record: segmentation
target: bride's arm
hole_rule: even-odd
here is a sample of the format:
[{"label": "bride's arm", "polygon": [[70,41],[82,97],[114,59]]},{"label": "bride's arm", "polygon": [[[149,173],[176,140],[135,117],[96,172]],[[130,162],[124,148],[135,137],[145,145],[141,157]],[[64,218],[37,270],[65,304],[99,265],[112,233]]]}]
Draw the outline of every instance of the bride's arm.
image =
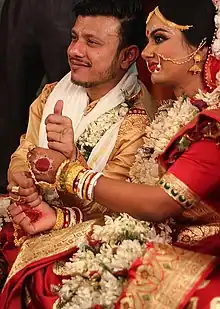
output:
[{"label": "bride's arm", "polygon": [[175,216],[181,213],[182,209],[180,205],[165,192],[161,187],[157,186],[153,187],[145,185],[135,184],[117,181],[105,177],[101,177],[98,182],[95,188],[95,200],[100,204],[114,211],[119,212],[124,212],[128,213],[132,216],[143,220],[159,222],[169,217]]},{"label": "bride's arm", "polygon": [[178,215],[186,209],[190,208],[199,203],[199,201],[207,198],[219,184],[220,174],[220,149],[216,145],[215,141],[204,140],[192,144],[189,150],[182,154],[180,158],[176,161],[162,178],[158,185],[154,187],[150,186],[127,183],[116,181],[103,177],[99,178],[94,193],[95,200],[101,204],[115,211],[122,212],[126,212],[134,216],[145,220],[156,221],[161,221],[169,217]]}]

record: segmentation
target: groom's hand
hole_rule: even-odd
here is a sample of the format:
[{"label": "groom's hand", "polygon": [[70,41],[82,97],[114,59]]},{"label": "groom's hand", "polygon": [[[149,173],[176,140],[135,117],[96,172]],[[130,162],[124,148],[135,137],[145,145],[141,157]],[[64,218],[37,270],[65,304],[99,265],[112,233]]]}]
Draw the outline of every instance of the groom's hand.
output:
[{"label": "groom's hand", "polygon": [[74,144],[74,134],[73,130],[72,121],[71,119],[67,117],[62,115],[63,106],[64,102],[62,100],[58,100],[54,108],[54,114],[49,115],[46,119],[45,121],[47,134],[48,143],[48,147],[51,149],[61,152],[66,158],[71,160],[75,160],[76,154],[76,148]]},{"label": "groom's hand", "polygon": [[[11,178],[7,188],[9,192],[9,195],[11,198],[16,200],[20,198],[21,201],[32,207],[36,207],[37,206],[41,203],[42,199],[41,194],[40,196],[37,188],[34,183],[33,179],[25,172],[19,172],[17,173],[12,173]],[[13,192],[13,188],[17,186],[17,193]]]}]

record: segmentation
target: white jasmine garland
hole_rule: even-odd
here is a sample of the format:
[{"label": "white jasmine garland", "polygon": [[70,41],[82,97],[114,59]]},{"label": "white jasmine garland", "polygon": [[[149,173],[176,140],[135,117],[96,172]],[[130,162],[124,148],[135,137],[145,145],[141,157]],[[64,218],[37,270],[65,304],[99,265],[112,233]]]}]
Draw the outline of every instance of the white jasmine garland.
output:
[{"label": "white jasmine garland", "polygon": [[[158,113],[151,125],[146,128],[146,135],[145,137],[144,146],[138,150],[135,162],[130,172],[130,177],[132,182],[150,185],[156,185],[159,180],[159,167],[157,161],[158,156],[162,154],[173,137],[188,123],[199,113],[199,109],[191,103],[190,99],[184,96],[180,96],[177,100],[172,102],[169,106],[163,105],[159,108]],[[207,109],[215,108],[218,106],[220,98],[220,86],[211,93],[203,93],[200,89],[195,97],[195,98],[203,101],[208,105]]]},{"label": "white jasmine garland", "polygon": [[147,127],[146,132],[145,142],[143,147],[139,149],[136,156],[136,160],[130,172],[130,177],[132,182],[146,184],[150,185],[154,185],[158,182],[159,178],[159,172],[157,160],[158,156],[163,153],[170,140],[177,134],[179,130],[195,117],[199,110],[197,107],[193,106],[188,98],[184,97],[180,97],[178,100],[172,103],[172,107],[161,106],[155,119],[151,124],[151,125]]},{"label": "white jasmine garland", "polygon": [[1,198],[0,201],[0,231],[1,231],[4,224],[4,223],[8,222],[12,221],[11,220],[8,215],[7,210],[8,206],[9,208],[10,203],[10,199],[7,197],[5,198]]},{"label": "white jasmine garland", "polygon": [[102,115],[96,120],[89,124],[85,131],[84,131],[78,139],[77,144],[77,146],[86,159],[88,159],[89,156],[93,148],[94,148],[101,138],[105,133],[107,131],[112,127],[112,125],[116,123],[126,116],[129,110],[129,105],[123,102],[114,108]]},{"label": "white jasmine garland", "polygon": [[102,227],[98,226],[94,226],[91,238],[87,239],[79,248],[70,261],[66,263],[64,269],[65,275],[70,275],[71,279],[63,281],[61,288],[57,288],[60,297],[60,301],[56,308],[63,308],[88,309],[98,305],[103,308],[110,309],[114,307],[123,290],[124,286],[127,282],[127,275],[128,271],[135,260],[144,254],[146,247],[146,243],[153,241],[166,242],[171,243],[171,230],[166,223],[159,226],[160,232],[156,233],[155,228],[146,222],[135,219],[126,214],[122,214],[115,218],[107,216],[105,218],[105,225]]}]

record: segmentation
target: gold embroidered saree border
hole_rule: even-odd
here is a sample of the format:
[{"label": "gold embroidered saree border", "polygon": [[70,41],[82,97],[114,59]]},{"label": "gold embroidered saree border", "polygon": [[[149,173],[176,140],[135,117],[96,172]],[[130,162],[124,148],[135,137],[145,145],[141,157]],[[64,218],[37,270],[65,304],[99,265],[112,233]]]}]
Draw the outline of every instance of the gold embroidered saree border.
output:
[{"label": "gold embroidered saree border", "polygon": [[200,199],[188,186],[175,176],[173,174],[166,172],[159,181],[159,186],[170,196],[175,200],[185,209],[190,209],[194,206],[199,203]]},{"label": "gold embroidered saree border", "polygon": [[177,239],[177,243],[181,244],[186,244],[192,246],[194,246],[204,239],[217,234],[220,232],[220,223],[216,224],[199,225],[183,227],[178,234]]},{"label": "gold embroidered saree border", "polygon": [[29,265],[42,259],[50,257],[56,254],[58,254],[73,248],[76,241],[82,241],[84,237],[91,229],[93,225],[97,223],[98,220],[89,220],[91,221],[84,222],[73,227],[68,228],[56,231],[52,231],[46,234],[37,235],[25,241],[25,242],[22,246],[20,251],[13,265],[6,282],[5,287],[9,280],[21,270]]},{"label": "gold embroidered saree border", "polygon": [[143,258],[141,265],[137,267],[135,278],[131,280],[126,289],[126,295],[120,302],[120,309],[163,309],[177,309],[187,298],[190,291],[197,285],[207,271],[212,268],[215,258],[211,256],[202,254],[168,245],[159,244],[155,244],[150,249],[149,247]]}]

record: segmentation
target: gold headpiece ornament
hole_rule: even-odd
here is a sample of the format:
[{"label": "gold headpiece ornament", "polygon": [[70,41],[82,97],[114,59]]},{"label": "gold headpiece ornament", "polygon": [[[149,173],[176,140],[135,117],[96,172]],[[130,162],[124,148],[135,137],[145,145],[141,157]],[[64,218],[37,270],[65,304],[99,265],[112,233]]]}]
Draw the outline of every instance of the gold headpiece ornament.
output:
[{"label": "gold headpiece ornament", "polygon": [[149,13],[146,23],[147,25],[148,23],[149,22],[153,15],[154,14],[164,23],[168,26],[172,28],[175,28],[181,31],[183,31],[187,30],[192,27],[194,26],[192,25],[179,25],[173,22],[168,20],[164,17],[160,11],[158,5],[153,11]]}]

